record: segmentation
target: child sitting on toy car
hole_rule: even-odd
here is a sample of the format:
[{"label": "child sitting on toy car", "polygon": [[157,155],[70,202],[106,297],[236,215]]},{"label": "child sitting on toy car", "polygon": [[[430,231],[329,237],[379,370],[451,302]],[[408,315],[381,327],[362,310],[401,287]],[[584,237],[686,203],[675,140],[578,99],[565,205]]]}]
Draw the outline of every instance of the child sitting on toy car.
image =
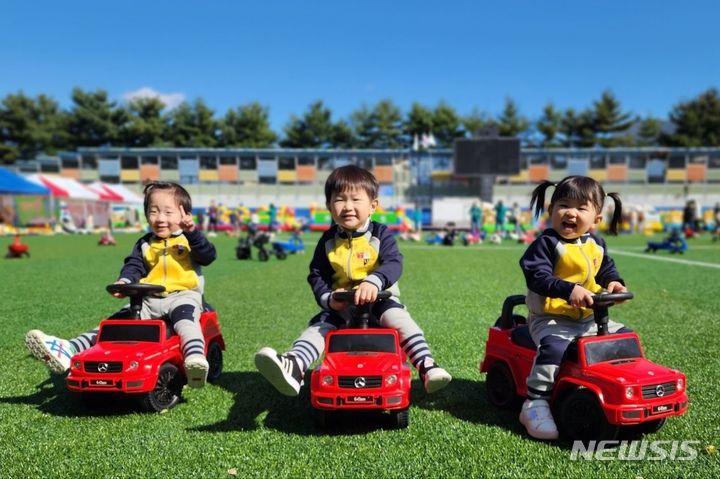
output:
[{"label": "child sitting on toy car", "polygon": [[288,352],[280,354],[270,347],[261,348],[255,356],[255,364],[260,373],[281,393],[292,397],[299,394],[304,371],[323,354],[325,343],[324,339],[328,332],[345,324],[353,309],[349,303],[338,302],[330,296],[333,291],[355,290],[355,305],[374,303],[379,291],[389,289],[393,294],[393,298],[374,304],[372,312],[382,326],[398,330],[401,344],[411,363],[417,368],[426,390],[433,393],[450,383],[451,376],[434,361],[422,331],[397,299],[399,292],[397,283],[402,271],[402,257],[392,234],[386,226],[372,221],[370,217],[378,205],[378,182],[371,172],[354,165],[347,165],[334,170],[327,179],[325,186],[326,203],[334,223],[320,238],[311,261],[308,279],[316,299],[322,311],[313,318]]},{"label": "child sitting on toy car", "polygon": [[[568,176],[555,185],[547,181],[540,184],[533,192],[530,206],[538,217],[542,214],[547,187],[555,187],[548,209],[551,225],[527,249],[520,261],[528,289],[526,300],[529,312],[528,320],[530,333],[538,349],[527,382],[528,395],[520,414],[520,421],[532,437],[543,439],[557,439],[558,431],[548,404],[563,356],[571,341],[576,337],[596,334],[597,328],[592,315],[592,295],[604,289],[611,293],[627,292],[613,261],[606,253],[605,241],[590,231],[602,221],[602,207],[606,195],[601,185],[592,178],[581,176]],[[617,193],[609,193],[616,206],[609,226],[610,232],[615,234],[622,217],[622,205]],[[622,328],[622,324],[609,321],[608,332],[615,332]]]},{"label": "child sitting on toy car", "polygon": [[[195,226],[191,213],[192,208],[190,195],[181,185],[168,182],[154,182],[145,186],[144,212],[152,231],[137,241],[130,255],[126,257],[117,283],[144,283],[165,285],[165,292],[158,296],[144,297],[141,314],[142,318],[162,318],[168,320],[180,338],[185,370],[189,386],[200,387],[205,384],[209,367],[205,355],[205,343],[199,321],[202,310],[202,297],[204,282],[200,267],[208,265],[216,258],[216,249]],[[33,356],[44,362],[53,373],[61,374],[69,369],[71,357],[75,354],[89,348],[95,343],[98,329],[93,329],[69,341],[45,334],[38,330],[31,330],[26,334],[25,343]],[[125,308],[112,316],[114,318],[129,317],[129,308]]]}]

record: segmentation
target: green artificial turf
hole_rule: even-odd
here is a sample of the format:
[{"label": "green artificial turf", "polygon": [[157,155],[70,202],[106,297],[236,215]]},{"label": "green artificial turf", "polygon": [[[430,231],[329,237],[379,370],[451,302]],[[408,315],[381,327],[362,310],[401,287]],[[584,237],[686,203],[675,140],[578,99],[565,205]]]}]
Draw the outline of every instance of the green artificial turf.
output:
[{"label": "green artificial turf", "polygon": [[[120,400],[99,409],[89,409],[49,376],[44,366],[30,356],[22,343],[26,330],[37,328],[66,339],[94,326],[105,316],[123,305],[105,292],[104,286],[114,281],[125,256],[138,236],[117,234],[117,247],[97,247],[97,236],[26,237],[32,258],[0,261],[2,287],[0,351],[0,468],[3,477],[158,477],[357,477],[361,478],[466,477],[720,477],[720,453],[713,453],[713,446],[720,448],[720,374],[719,295],[720,247],[706,236],[690,240],[690,250],[681,256],[665,253],[643,254],[646,237],[609,238],[610,251],[636,299],[610,310],[613,318],[634,328],[640,335],[647,356],[656,362],[680,369],[687,375],[690,409],[684,417],[670,419],[665,427],[645,440],[692,440],[698,456],[693,460],[571,461],[571,444],[561,441],[548,443],[531,440],[517,420],[517,413],[495,409],[485,398],[484,376],[478,372],[488,328],[498,316],[504,297],[526,290],[517,261],[525,247],[512,243],[447,247],[400,243],[406,261],[401,285],[402,299],[424,331],[438,361],[455,377],[447,389],[428,397],[414,375],[410,427],[405,430],[385,429],[382,423],[363,415],[345,417],[339,426],[326,432],[314,428],[306,388],[297,399],[281,396],[254,370],[253,355],[262,345],[286,350],[318,309],[305,279],[315,236],[307,237],[308,253],[265,263],[235,260],[233,238],[222,236],[213,239],[219,254],[215,263],[206,269],[206,298],[219,312],[226,344],[224,374],[218,383],[198,390],[185,388],[183,402],[166,413],[142,413]],[[12,240],[0,237],[2,248]]]}]

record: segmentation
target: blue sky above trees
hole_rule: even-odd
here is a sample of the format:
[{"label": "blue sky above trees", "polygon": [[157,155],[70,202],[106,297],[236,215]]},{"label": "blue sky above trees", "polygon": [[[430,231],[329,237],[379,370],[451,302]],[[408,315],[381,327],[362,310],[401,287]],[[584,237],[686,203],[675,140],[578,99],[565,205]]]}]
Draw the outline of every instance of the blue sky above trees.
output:
[{"label": "blue sky above trees", "polygon": [[107,90],[111,98],[119,102],[138,95],[159,95],[170,105],[202,98],[220,117],[229,109],[255,101],[269,107],[272,128],[280,132],[292,114],[301,116],[312,102],[321,98],[339,120],[365,104],[370,106],[388,98],[407,112],[414,101],[433,108],[442,100],[464,115],[474,110],[497,117],[507,97],[513,98],[522,114],[536,119],[549,101],[559,108],[588,108],[607,88],[613,92],[624,110],[642,116],[666,117],[674,105],[720,85],[720,41],[716,26],[720,13],[719,2],[621,1],[594,2],[554,1],[461,2],[394,1],[333,2],[329,1],[298,2],[271,0],[260,2],[129,1],[102,4],[86,0],[66,2],[44,0],[3,4],[3,27],[0,31],[0,97],[20,91],[28,95],[48,94],[67,109],[73,87]]}]

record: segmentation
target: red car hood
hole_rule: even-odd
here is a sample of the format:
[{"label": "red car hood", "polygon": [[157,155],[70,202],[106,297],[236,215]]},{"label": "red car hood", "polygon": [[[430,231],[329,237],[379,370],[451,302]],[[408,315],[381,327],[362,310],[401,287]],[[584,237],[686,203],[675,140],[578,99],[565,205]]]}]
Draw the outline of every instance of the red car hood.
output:
[{"label": "red car hood", "polygon": [[82,361],[97,361],[108,362],[113,361],[146,360],[150,360],[154,357],[160,356],[164,349],[166,348],[157,343],[147,342],[104,342],[97,344],[93,347],[77,355]]},{"label": "red car hood", "polygon": [[399,355],[394,353],[364,352],[353,352],[349,353],[346,352],[336,353],[327,354],[322,366],[338,375],[357,375],[362,374],[371,375],[397,373],[401,372],[403,362]]},{"label": "red car hood", "polygon": [[593,374],[606,377],[609,381],[617,381],[621,378],[628,384],[653,384],[673,381],[682,376],[679,371],[654,363],[644,358],[636,358],[631,360],[608,361],[594,364],[587,367],[587,372]]}]

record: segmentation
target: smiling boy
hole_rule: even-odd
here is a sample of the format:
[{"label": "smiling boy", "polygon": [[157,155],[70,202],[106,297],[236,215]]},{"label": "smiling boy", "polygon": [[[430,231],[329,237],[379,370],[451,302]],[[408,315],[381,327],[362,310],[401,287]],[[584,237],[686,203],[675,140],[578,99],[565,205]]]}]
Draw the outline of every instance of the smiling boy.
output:
[{"label": "smiling boy", "polygon": [[325,186],[326,205],[331,214],[334,224],[320,238],[311,262],[308,280],[316,300],[322,311],[313,318],[288,352],[280,354],[270,347],[261,348],[254,357],[258,371],[281,393],[290,396],[298,396],[304,371],[322,355],[325,346],[324,339],[327,333],[343,325],[352,313],[353,305],[335,301],[331,296],[333,291],[355,290],[354,306],[376,302],[378,290],[390,290],[393,294],[391,299],[375,303],[372,308],[373,315],[379,319],[380,326],[396,329],[399,333],[401,344],[410,361],[417,369],[427,392],[431,393],[443,388],[451,381],[451,376],[435,362],[423,333],[399,300],[399,289],[397,283],[402,273],[403,259],[391,231],[384,225],[372,221],[371,216],[378,206],[378,183],[372,173],[353,164],[334,169],[327,180]]}]

